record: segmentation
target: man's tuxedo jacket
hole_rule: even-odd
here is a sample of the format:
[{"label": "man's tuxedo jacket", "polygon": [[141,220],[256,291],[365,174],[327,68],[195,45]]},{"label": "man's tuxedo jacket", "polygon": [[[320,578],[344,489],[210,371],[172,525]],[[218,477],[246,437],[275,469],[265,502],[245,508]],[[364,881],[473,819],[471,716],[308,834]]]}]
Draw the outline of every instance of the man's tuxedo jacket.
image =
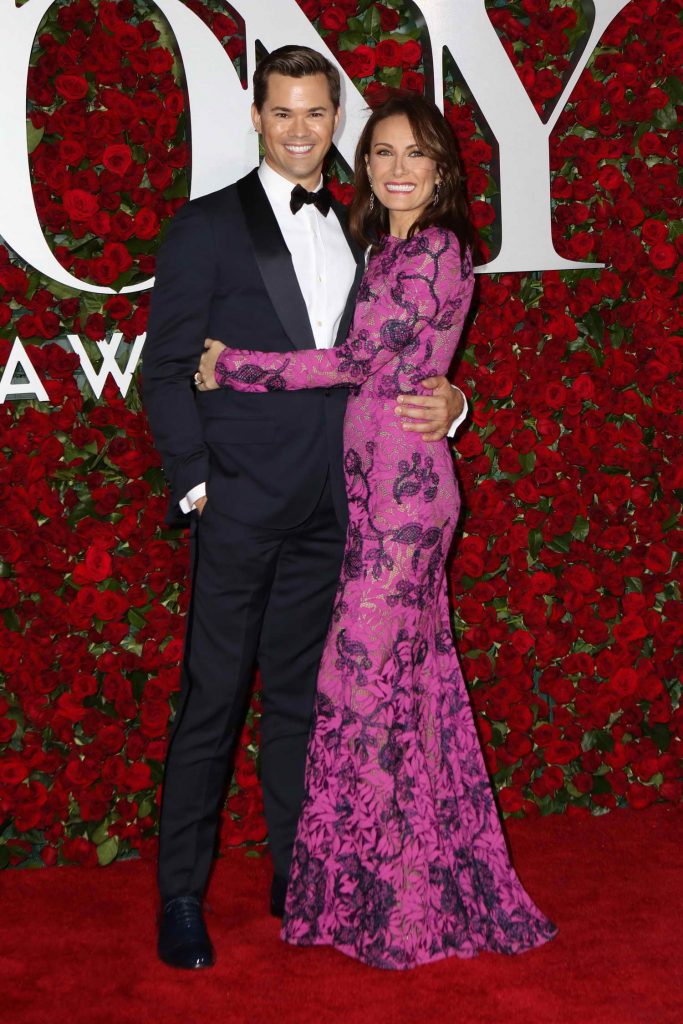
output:
[{"label": "man's tuxedo jacket", "polygon": [[[208,500],[237,521],[287,529],[305,520],[317,503],[329,471],[336,508],[341,521],[345,522],[346,504],[342,464],[342,431],[347,392],[343,389],[244,394],[225,389],[201,393],[192,386],[205,338],[210,336],[232,347],[281,352],[316,347],[309,319],[289,252],[255,170],[236,184],[187,203],[173,219],[160,252],[143,357],[143,394],[147,413],[171,489],[171,520],[178,522],[179,502],[196,484],[206,481]],[[348,236],[344,207],[334,205],[357,263],[357,272],[336,339],[345,340],[363,267],[362,253]]]}]

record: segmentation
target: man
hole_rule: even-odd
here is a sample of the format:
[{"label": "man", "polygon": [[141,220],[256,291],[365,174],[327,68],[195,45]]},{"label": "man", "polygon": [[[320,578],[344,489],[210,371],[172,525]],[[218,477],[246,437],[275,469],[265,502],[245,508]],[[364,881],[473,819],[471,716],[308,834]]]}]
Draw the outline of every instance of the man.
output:
[{"label": "man", "polygon": [[[263,683],[261,743],[262,786],[274,872],[270,909],[282,914],[296,824],[303,793],[304,763],[318,667],[341,563],[346,507],[341,448],[346,392],[336,389],[250,395],[224,390],[197,394],[191,385],[206,335],[231,345],[283,352],[296,347],[330,346],[347,334],[364,259],[348,235],[343,212],[320,187],[322,167],[339,119],[339,75],[325,57],[304,47],[282,47],[260,63],[254,76],[253,124],[262,137],[265,157],[261,167],[230,187],[188,203],[174,219],[159,258],[144,358],[144,395],[149,418],[176,504],[189,516],[192,539],[192,591],[178,711],[167,758],[160,832],[159,881],[161,904],[158,955],[171,967],[209,967],[215,959],[200,908],[211,864],[228,765],[241,724],[254,662],[259,661]],[[462,405],[463,397],[442,378],[432,396],[406,400],[407,424],[430,438],[442,437]]]}]

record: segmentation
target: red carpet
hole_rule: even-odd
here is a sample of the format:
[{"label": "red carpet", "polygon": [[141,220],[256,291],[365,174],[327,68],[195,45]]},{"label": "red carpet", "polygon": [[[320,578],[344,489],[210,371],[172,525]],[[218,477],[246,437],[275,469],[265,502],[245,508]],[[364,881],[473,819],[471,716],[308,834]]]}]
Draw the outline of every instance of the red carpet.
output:
[{"label": "red carpet", "polygon": [[250,858],[240,849],[219,863],[211,886],[209,925],[220,958],[215,970],[196,973],[175,973],[157,962],[154,953],[154,866],[133,861],[101,869],[64,868],[2,873],[2,1019],[9,1024],[88,1024],[102,1020],[125,1024],[268,1024],[418,1024],[445,1021],[460,1024],[682,1024],[683,1004],[679,947],[683,917],[683,889],[680,862],[683,839],[683,814],[680,809],[662,806],[643,811],[619,811],[598,819],[555,817],[507,823],[515,864],[530,893],[559,926],[561,935],[546,947],[512,959],[488,954],[467,962],[453,959],[403,974],[375,971],[328,949],[294,950],[279,942],[277,923],[265,912],[270,870],[266,857]]}]

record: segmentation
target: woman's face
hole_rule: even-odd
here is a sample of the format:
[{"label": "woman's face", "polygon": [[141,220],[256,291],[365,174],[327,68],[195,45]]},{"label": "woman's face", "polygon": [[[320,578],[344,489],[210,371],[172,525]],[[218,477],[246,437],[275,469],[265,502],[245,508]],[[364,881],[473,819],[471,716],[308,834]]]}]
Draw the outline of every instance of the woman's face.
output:
[{"label": "woman's face", "polygon": [[433,202],[435,186],[439,176],[436,162],[424,154],[415,141],[412,128],[406,115],[396,114],[383,120],[374,129],[369,155],[365,158],[372,189],[378,199],[389,211],[390,233],[405,238],[409,229],[429,204]]}]

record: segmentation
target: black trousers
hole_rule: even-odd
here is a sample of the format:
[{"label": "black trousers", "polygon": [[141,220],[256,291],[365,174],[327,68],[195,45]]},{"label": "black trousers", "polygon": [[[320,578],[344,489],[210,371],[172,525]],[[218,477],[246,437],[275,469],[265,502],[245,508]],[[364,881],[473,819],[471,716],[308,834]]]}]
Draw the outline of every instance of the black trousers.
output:
[{"label": "black trousers", "polygon": [[241,728],[254,662],[259,662],[263,686],[263,710],[261,728],[261,760],[264,807],[275,874],[287,878],[303,792],[305,760],[318,668],[340,571],[344,539],[327,483],[312,515],[297,527],[280,531],[235,522],[209,502],[194,524],[192,547],[192,599],[188,617],[180,702],[166,761],[161,819],[158,881],[162,900],[185,894],[203,896],[211,866],[219,814],[232,752]]}]

